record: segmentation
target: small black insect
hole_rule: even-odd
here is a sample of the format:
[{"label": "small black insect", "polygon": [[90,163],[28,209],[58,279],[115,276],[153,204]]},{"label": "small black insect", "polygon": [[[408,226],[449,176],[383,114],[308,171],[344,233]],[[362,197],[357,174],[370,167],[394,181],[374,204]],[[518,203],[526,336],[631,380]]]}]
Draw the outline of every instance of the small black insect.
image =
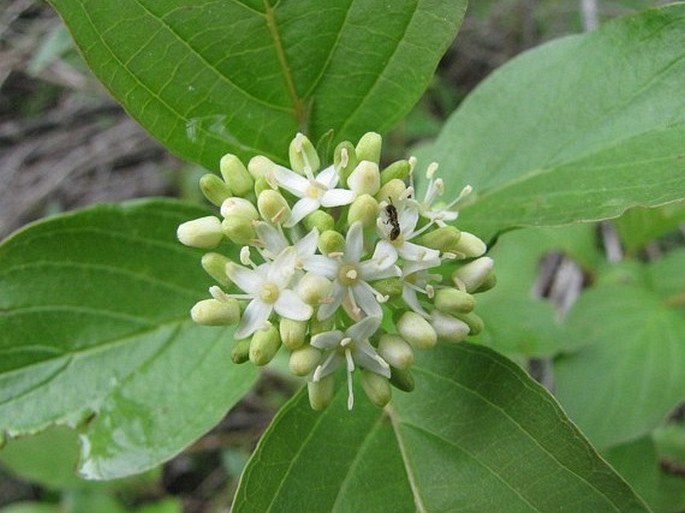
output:
[{"label": "small black insect", "polygon": [[391,225],[391,230],[388,238],[392,241],[396,239],[400,234],[400,227],[398,217],[398,213],[396,208],[392,202],[392,200],[389,196],[389,204],[385,206],[385,210],[387,217],[385,223]]}]

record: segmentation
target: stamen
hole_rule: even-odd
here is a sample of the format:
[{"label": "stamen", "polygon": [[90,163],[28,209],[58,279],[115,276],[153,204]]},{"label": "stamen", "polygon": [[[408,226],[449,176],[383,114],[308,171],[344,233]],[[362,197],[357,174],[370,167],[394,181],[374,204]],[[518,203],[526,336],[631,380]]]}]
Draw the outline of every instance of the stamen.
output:
[{"label": "stamen", "polygon": [[436,172],[438,168],[438,163],[436,162],[432,162],[428,167],[426,173],[426,178],[430,180],[432,180],[434,175]]},{"label": "stamen", "polygon": [[425,291],[429,299],[431,299],[433,298],[435,294],[435,290],[433,286],[431,285],[426,285]]},{"label": "stamen", "polygon": [[341,167],[346,167],[349,163],[349,154],[347,150],[347,148],[343,147],[341,151],[341,159],[340,163]]},{"label": "stamen", "polygon": [[246,266],[248,265],[255,269],[257,268],[256,264],[252,261],[251,257],[250,248],[249,246],[243,246],[240,251],[240,260],[242,264]]}]

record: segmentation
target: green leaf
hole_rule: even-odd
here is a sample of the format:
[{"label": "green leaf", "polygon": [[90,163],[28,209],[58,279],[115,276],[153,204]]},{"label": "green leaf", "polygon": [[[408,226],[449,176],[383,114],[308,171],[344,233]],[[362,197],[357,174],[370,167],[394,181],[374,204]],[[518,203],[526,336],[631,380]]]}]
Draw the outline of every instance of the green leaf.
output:
[{"label": "green leaf", "polygon": [[415,368],[416,388],[411,394],[396,393],[392,405],[384,410],[372,408],[359,390],[354,411],[345,411],[346,391],[340,390],[332,405],[321,414],[310,410],[305,393],[301,393],[280,412],[258,446],[242,478],[234,504],[235,513],[290,511],[378,512],[451,511],[561,512],[596,511],[645,512],[648,508],[605,463],[561,411],[554,399],[515,365],[487,348],[466,344],[439,347],[421,354]]},{"label": "green leaf", "polygon": [[236,367],[230,359],[231,330],[199,327],[189,319],[188,309],[205,294],[211,281],[200,266],[198,251],[183,247],[175,239],[176,225],[206,212],[176,201],[156,200],[113,206],[101,206],[43,221],[19,232],[0,245],[0,431],[13,436],[34,433],[56,423],[77,426],[82,430],[80,472],[91,478],[114,478],[146,470],[173,456],[217,423],[254,383],[256,373],[250,366]]},{"label": "green leaf", "polygon": [[472,203],[462,208],[461,225],[487,237],[512,226],[553,225],[614,217],[633,206],[656,206],[685,198],[685,96],[679,92],[685,79],[685,4],[679,3],[613,21],[595,31],[551,42],[519,56],[494,73],[473,92],[447,122],[429,157],[439,162],[446,181],[447,196],[456,195],[466,183],[475,188]]},{"label": "green leaf", "polygon": [[679,225],[685,221],[685,202],[682,201],[651,209],[638,207],[629,210],[616,221],[616,227],[626,252],[632,255],[648,243],[677,229]]},{"label": "green leaf", "polygon": [[55,505],[46,503],[32,502],[21,502],[12,504],[0,509],[0,513],[63,513],[62,509],[59,505]]},{"label": "green leaf", "polygon": [[685,398],[685,374],[681,371],[685,364],[685,347],[682,342],[682,335],[685,331],[685,321],[678,313],[667,308],[655,295],[644,289],[627,285],[599,285],[581,296],[569,315],[567,334],[576,338],[575,344],[582,349],[555,362],[556,393],[559,400],[571,418],[598,447],[607,447],[633,440],[647,434],[658,425],[675,406]]},{"label": "green leaf", "polygon": [[682,269],[685,269],[685,247],[671,251],[659,259],[652,262],[646,267],[648,281],[650,286],[668,305],[685,307],[685,274]]},{"label": "green leaf", "polygon": [[176,154],[214,169],[221,155],[230,151],[244,158],[260,153],[282,161],[287,155],[288,143],[299,129],[316,141],[330,129],[334,129],[336,141],[357,138],[367,130],[384,131],[406,114],[426,88],[442,54],[453,39],[465,12],[466,0],[401,0],[389,2],[378,0],[353,0],[276,2],[264,0],[238,1],[124,0],[103,3],[97,0],[50,0],[68,26],[94,72],[133,117]]}]

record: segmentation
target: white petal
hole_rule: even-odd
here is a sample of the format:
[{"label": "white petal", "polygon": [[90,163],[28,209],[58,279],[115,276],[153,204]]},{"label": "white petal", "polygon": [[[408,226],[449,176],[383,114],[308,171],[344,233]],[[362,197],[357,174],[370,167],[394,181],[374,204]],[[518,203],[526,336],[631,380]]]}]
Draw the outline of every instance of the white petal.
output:
[{"label": "white petal", "polygon": [[407,305],[414,311],[424,317],[428,318],[429,316],[427,312],[423,308],[420,304],[415,290],[408,286],[404,286],[402,292],[402,298]]},{"label": "white petal", "polygon": [[305,195],[310,185],[308,180],[304,177],[288,169],[281,166],[275,166],[273,170],[273,175],[278,184],[296,196],[301,197]]},{"label": "white petal", "polygon": [[326,191],[325,191],[321,197],[321,204],[326,207],[332,207],[346,205],[352,203],[356,197],[356,193],[347,189],[331,189]]},{"label": "white petal", "polygon": [[294,247],[288,247],[280,253],[274,261],[267,267],[267,280],[277,285],[280,290],[287,286],[295,271],[295,267],[297,260],[297,255]]},{"label": "white petal", "polygon": [[337,348],[344,336],[342,332],[338,330],[334,330],[317,334],[312,337],[310,344],[314,347],[321,349],[332,349]]},{"label": "white petal", "polygon": [[356,341],[362,341],[367,339],[377,331],[382,320],[378,317],[367,317],[356,323],[346,330],[345,334]]},{"label": "white petal", "polygon": [[321,204],[318,199],[306,196],[298,200],[293,207],[291,213],[290,217],[284,225],[286,227],[292,227],[302,220],[304,217],[318,209]]},{"label": "white petal", "polygon": [[344,252],[345,260],[349,262],[359,262],[363,251],[363,234],[361,222],[357,221],[352,224],[348,230],[346,238],[345,250]]},{"label": "white petal", "polygon": [[320,275],[330,279],[336,278],[341,263],[336,259],[331,258],[323,255],[313,255],[304,262],[304,269],[312,273]]},{"label": "white petal", "polygon": [[226,266],[226,274],[240,289],[249,294],[253,295],[257,293],[263,282],[263,276],[259,273],[253,270],[243,267],[232,262],[229,262]]},{"label": "white petal", "polygon": [[317,243],[319,234],[318,229],[314,228],[304,237],[295,243],[295,247],[298,258],[302,259],[307,258],[313,255],[316,251],[317,247]]},{"label": "white petal", "polygon": [[358,307],[370,317],[376,317],[381,318],[383,314],[382,309],[376,298],[376,295],[369,284],[363,281],[361,281],[351,288],[353,295]]},{"label": "white petal", "polygon": [[439,258],[427,259],[420,261],[406,261],[402,269],[402,276],[408,276],[416,272],[427,269],[435,267],[440,266],[442,262]]},{"label": "white petal", "polygon": [[316,181],[321,182],[328,189],[334,188],[337,184],[339,180],[339,174],[333,165],[331,165],[320,172],[316,177]]},{"label": "white petal", "polygon": [[272,258],[274,258],[288,246],[288,242],[284,235],[275,227],[265,222],[258,222],[255,229],[259,238],[264,244],[266,250],[270,253]]},{"label": "white petal", "polygon": [[379,269],[373,265],[369,266],[364,266],[368,262],[363,262],[360,266],[360,273],[362,277],[365,281],[371,281],[383,279],[393,277],[397,277],[401,276],[401,271],[399,267],[395,265],[393,265],[384,269]]},{"label": "white petal", "polygon": [[313,308],[309,305],[303,302],[295,292],[289,289],[280,291],[277,301],[274,304],[274,310],[283,317],[298,321],[305,321],[310,319],[313,313]]},{"label": "white petal", "polygon": [[419,218],[419,214],[418,210],[410,206],[405,204],[405,208],[403,208],[399,214],[398,219],[402,233],[405,234],[405,237],[409,237],[414,231]]},{"label": "white petal", "polygon": [[353,356],[358,365],[370,371],[390,379],[391,372],[390,367],[384,359],[378,355],[374,348],[367,342],[365,343],[356,343]]},{"label": "white petal", "polygon": [[440,254],[438,250],[422,246],[406,241],[397,249],[400,255],[404,260],[421,262],[426,260],[433,261],[438,258]]},{"label": "white petal", "polygon": [[243,313],[242,317],[234,335],[236,339],[246,338],[262,327],[268,319],[273,309],[273,305],[264,302],[258,299],[253,299],[248,305]]},{"label": "white petal", "polygon": [[313,377],[313,381],[317,382],[334,372],[339,366],[342,362],[343,358],[335,352],[332,352],[326,359],[326,360],[315,369]]},{"label": "white petal", "polygon": [[347,290],[347,288],[341,286],[337,281],[333,283],[333,285],[331,292],[332,300],[330,303],[324,303],[320,305],[317,315],[318,320],[324,320],[331,316],[340,306]]}]

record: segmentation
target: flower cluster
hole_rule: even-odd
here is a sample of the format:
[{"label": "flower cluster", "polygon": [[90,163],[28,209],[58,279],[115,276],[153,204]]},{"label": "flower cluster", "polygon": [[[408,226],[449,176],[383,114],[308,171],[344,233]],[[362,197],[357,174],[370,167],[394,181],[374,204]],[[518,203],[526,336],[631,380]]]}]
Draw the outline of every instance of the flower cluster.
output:
[{"label": "flower cluster", "polygon": [[432,347],[439,341],[457,342],[482,330],[482,321],[474,312],[474,293],[489,289],[494,283],[493,260],[483,255],[487,246],[474,235],[447,224],[457,218],[459,202],[471,191],[468,186],[450,204],[441,203],[445,182],[434,177],[438,164],[428,166],[426,193],[422,200],[415,198],[413,174],[417,159],[399,160],[380,170],[381,136],[367,132],[356,146],[346,141],[336,147],[333,164],[322,169],[320,159],[309,139],[298,133],[289,148],[290,169],[259,155],[245,166],[235,155],[225,155],[220,162],[221,177],[208,173],[199,181],[204,195],[220,209],[221,217],[208,216],[181,224],[176,235],[184,245],[212,250],[225,240],[242,247],[238,263],[215,251],[203,255],[202,266],[219,284],[210,288],[211,298],[200,301],[191,310],[192,319],[203,325],[237,325],[232,358],[237,364],[249,360],[258,365],[266,365],[283,345],[290,351],[289,368],[295,375],[307,377],[310,406],[322,410],[334,395],[334,371],[342,365],[347,370],[348,408],[353,408],[353,371],[360,369],[362,387],[373,404],[384,406],[391,398],[391,385],[406,391],[414,388],[410,368],[414,360],[414,350]]}]

